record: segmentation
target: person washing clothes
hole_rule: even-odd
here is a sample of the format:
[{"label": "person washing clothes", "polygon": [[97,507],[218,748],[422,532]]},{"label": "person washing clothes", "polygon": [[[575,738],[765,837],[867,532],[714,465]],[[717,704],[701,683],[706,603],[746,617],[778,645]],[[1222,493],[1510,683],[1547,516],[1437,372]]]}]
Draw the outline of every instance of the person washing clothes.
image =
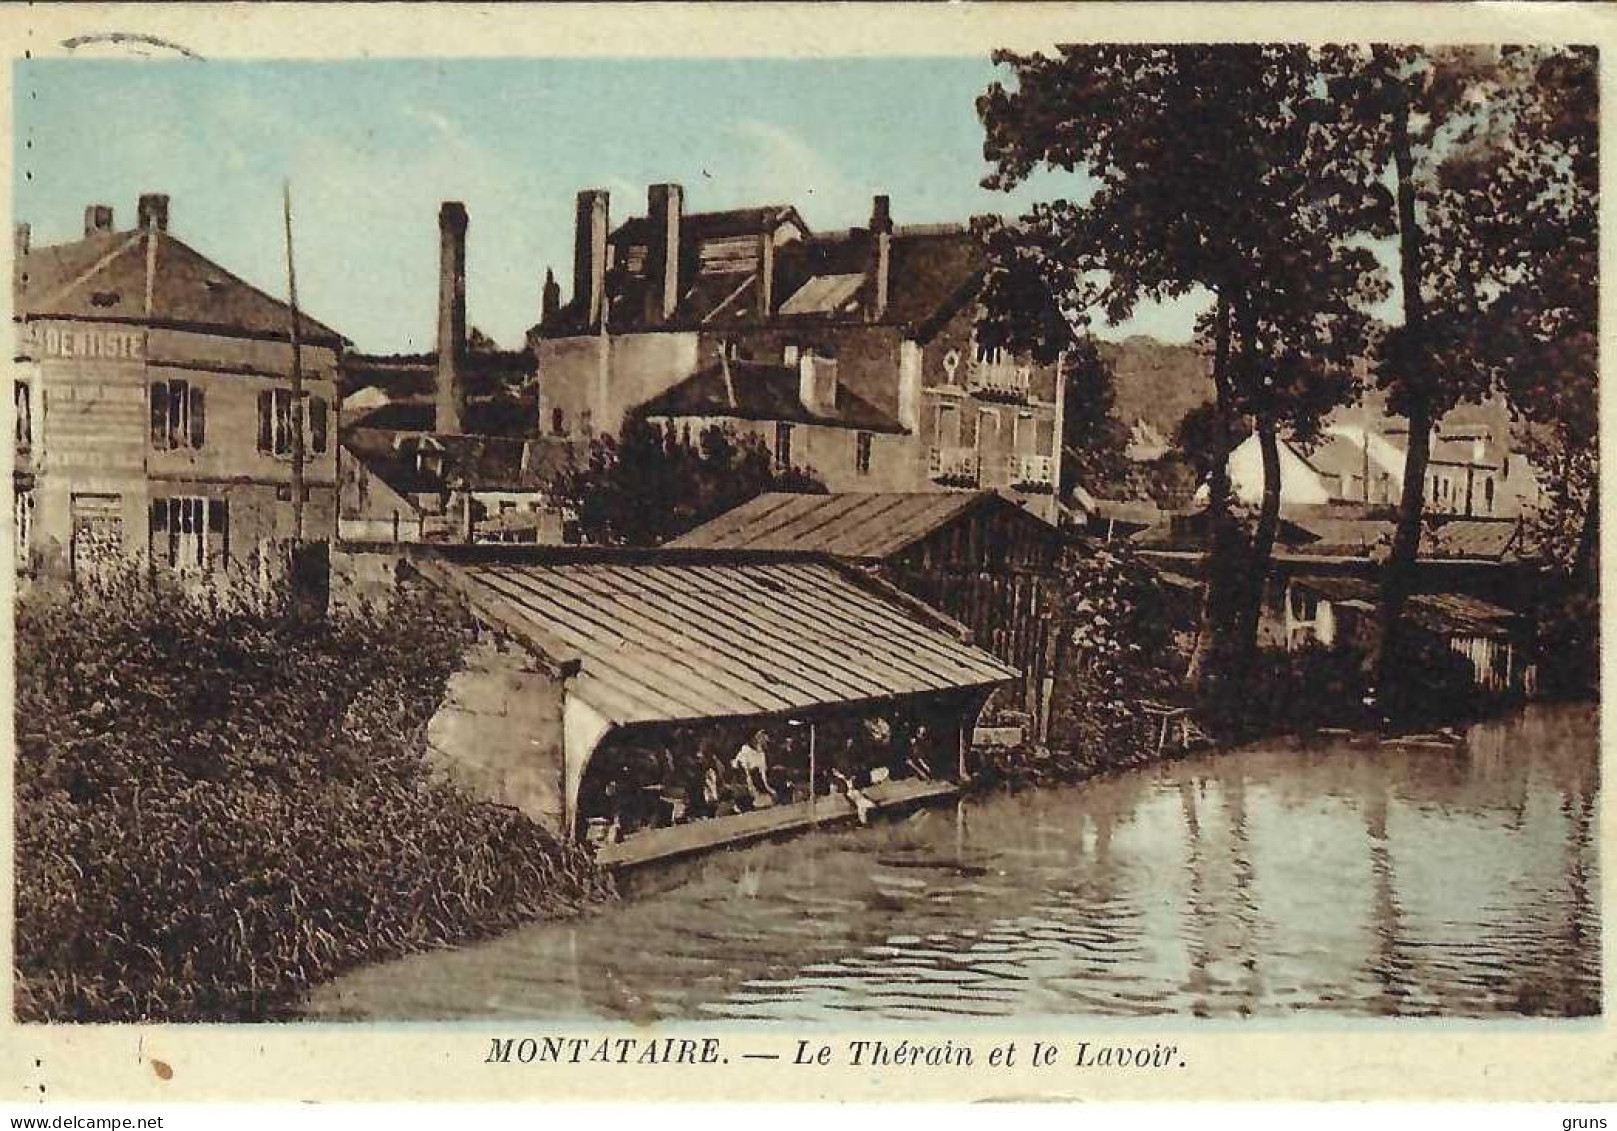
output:
[{"label": "person washing clothes", "polygon": [[744,742],[730,764],[743,774],[747,787],[752,791],[754,808],[761,808],[775,803],[775,793],[768,780],[767,747],[767,736],[763,730],[758,730],[750,742]]}]

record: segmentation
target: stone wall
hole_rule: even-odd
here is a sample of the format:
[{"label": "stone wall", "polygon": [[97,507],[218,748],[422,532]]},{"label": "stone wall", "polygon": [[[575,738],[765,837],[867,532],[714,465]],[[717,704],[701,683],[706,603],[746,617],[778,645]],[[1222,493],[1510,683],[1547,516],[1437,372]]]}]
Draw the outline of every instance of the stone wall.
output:
[{"label": "stone wall", "polygon": [[565,837],[563,759],[563,686],[517,645],[497,642],[489,633],[468,654],[463,668],[451,677],[444,700],[428,727],[428,756],[435,769],[479,799],[515,807],[556,834]]}]

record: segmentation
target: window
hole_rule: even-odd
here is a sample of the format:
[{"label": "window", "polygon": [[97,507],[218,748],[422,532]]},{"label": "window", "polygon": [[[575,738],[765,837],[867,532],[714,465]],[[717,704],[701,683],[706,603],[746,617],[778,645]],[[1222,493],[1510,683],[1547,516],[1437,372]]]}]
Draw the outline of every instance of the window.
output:
[{"label": "window", "polygon": [[580,412],[580,426],[582,434],[587,438],[593,436],[593,427],[592,410],[585,409]]},{"label": "window", "polygon": [[290,389],[278,388],[260,391],[258,399],[258,450],[280,456],[292,455],[293,441],[293,399]]},{"label": "window", "polygon": [[312,450],[317,454],[326,453],[328,442],[328,405],[325,399],[315,395],[310,401],[310,439]]},{"label": "window", "polygon": [[936,434],[936,444],[941,447],[958,447],[960,443],[960,426],[959,413],[953,404],[940,404],[937,411]]},{"label": "window", "polygon": [[1031,413],[1022,412],[1016,415],[1013,424],[1013,451],[1019,454],[1033,454],[1035,450],[1035,441],[1037,437],[1037,426]]},{"label": "window", "polygon": [[1317,638],[1319,631],[1319,598],[1317,594],[1294,584],[1289,587],[1288,598],[1290,617],[1287,634],[1287,648],[1294,648],[1312,638]]},{"label": "window", "polygon": [[856,439],[856,473],[861,476],[870,474],[873,440],[873,435],[868,432],[858,432]]},{"label": "window", "polygon": [[798,364],[801,356],[801,348],[798,344],[792,343],[788,343],[783,346],[782,355],[783,364],[789,366],[793,366]]},{"label": "window", "polygon": [[[258,398],[258,450],[278,456],[291,456],[293,451],[295,411],[293,393],[288,387],[260,391]],[[305,452],[322,455],[328,450],[330,431],[330,406],[324,397],[310,396],[308,418],[304,428]]]},{"label": "window", "polygon": [[1494,508],[1494,502],[1495,490],[1493,477],[1489,476],[1484,479],[1484,507],[1487,512],[1491,513]]},{"label": "window", "polygon": [[18,380],[15,384],[14,394],[15,412],[15,436],[17,446],[25,449],[31,446],[32,436],[30,384],[26,381]]},{"label": "window", "polygon": [[151,506],[151,551],[154,559],[177,569],[193,570],[215,568],[228,558],[228,506],[225,500],[183,497],[153,499]]},{"label": "window", "polygon": [[30,561],[30,549],[35,503],[33,488],[25,488],[16,491],[14,498],[14,556],[18,572],[27,572]]},{"label": "window", "polygon": [[155,381],[151,387],[150,399],[151,439],[152,447],[158,450],[201,449],[205,436],[205,407],[203,390],[185,381]]},{"label": "window", "polygon": [[1292,617],[1294,621],[1306,623],[1317,619],[1318,601],[1318,595],[1308,590],[1293,585],[1290,591],[1292,611]]},{"label": "window", "polygon": [[792,425],[785,422],[777,422],[775,436],[775,456],[776,464],[782,468],[788,468],[792,466],[791,440],[792,436]]},{"label": "window", "polygon": [[555,407],[552,411],[551,418],[552,434],[561,436],[566,434],[566,420],[564,410],[560,407]]}]

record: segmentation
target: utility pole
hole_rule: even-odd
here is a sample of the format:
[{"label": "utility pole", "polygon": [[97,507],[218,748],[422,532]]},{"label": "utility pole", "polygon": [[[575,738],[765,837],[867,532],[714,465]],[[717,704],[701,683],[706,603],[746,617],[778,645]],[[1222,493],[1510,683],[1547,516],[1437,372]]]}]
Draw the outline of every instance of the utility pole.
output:
[{"label": "utility pole", "polygon": [[291,348],[291,406],[292,448],[291,489],[293,509],[293,533],[292,540],[294,552],[303,542],[304,520],[304,395],[301,359],[300,320],[297,296],[293,244],[290,184],[287,180],[284,184],[283,198],[289,297],[291,315],[289,340]]}]

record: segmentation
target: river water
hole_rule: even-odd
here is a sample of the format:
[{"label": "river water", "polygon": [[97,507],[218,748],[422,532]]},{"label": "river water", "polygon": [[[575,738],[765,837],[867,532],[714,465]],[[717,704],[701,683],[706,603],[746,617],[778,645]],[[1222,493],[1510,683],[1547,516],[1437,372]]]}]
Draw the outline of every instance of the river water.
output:
[{"label": "river water", "polygon": [[1408,750],[1346,741],[1259,744],[1068,787],[978,798],[865,829],[833,831],[736,851],[630,878],[625,901],[577,921],[535,925],[462,950],[421,955],[356,972],[317,990],[307,1007],[313,1017],[661,1020],[756,1019],[838,1023],[1011,1016],[1276,1016],[1308,1011],[1365,1016],[1579,1016],[1600,1012],[1597,844],[1598,753],[1594,707],[1540,707],[1472,729],[1461,751]]}]

